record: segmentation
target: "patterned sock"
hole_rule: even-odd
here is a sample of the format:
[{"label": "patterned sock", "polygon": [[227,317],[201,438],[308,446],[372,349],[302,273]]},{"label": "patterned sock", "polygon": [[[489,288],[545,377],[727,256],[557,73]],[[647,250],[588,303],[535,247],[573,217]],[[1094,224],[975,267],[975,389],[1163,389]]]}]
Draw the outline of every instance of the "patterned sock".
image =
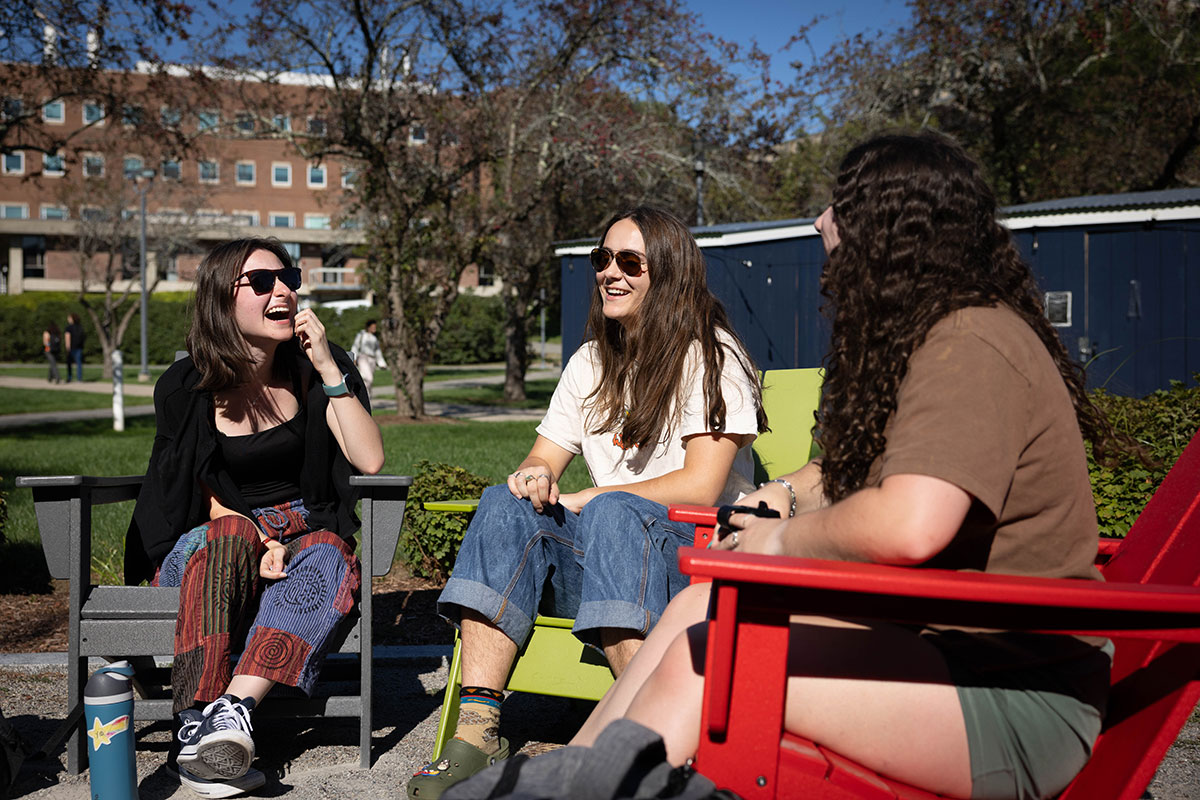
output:
[{"label": "patterned sock", "polygon": [[454,736],[477,747],[485,753],[491,755],[499,751],[500,745],[499,729],[500,715],[500,706],[503,699],[502,691],[479,687],[462,686],[459,693],[460,699],[459,717]]}]

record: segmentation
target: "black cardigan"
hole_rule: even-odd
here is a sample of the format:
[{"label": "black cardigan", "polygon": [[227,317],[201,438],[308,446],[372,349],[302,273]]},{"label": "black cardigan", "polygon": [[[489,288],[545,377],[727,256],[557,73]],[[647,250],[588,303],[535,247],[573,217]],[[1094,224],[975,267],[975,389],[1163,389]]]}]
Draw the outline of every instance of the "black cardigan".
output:
[{"label": "black cardigan", "polygon": [[[134,585],[153,578],[154,572],[181,535],[210,519],[201,483],[205,484],[227,508],[250,517],[251,510],[224,465],[217,442],[211,392],[194,389],[201,376],[189,356],[174,363],[157,381],[154,390],[156,432],[149,464],[126,538],[124,570],[126,584]],[[310,375],[310,386],[302,399],[307,411],[304,462],[299,483],[312,530],[331,530],[351,542],[361,523],[354,512],[358,493],[349,486],[349,476],[356,473],[340,449],[326,422],[328,399],[312,366],[293,341],[281,346],[276,357],[285,359],[289,374]],[[348,387],[370,412],[369,398],[358,371],[344,350],[330,343],[330,349]]]}]

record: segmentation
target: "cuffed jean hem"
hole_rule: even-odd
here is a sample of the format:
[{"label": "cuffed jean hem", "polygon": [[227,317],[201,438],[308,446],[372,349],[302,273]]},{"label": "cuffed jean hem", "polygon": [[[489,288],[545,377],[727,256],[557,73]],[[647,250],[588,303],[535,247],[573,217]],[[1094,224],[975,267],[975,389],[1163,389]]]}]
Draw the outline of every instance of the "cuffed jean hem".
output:
[{"label": "cuffed jean hem", "polygon": [[461,608],[473,610],[489,620],[519,647],[526,641],[533,627],[533,620],[513,603],[507,601],[505,597],[484,583],[451,577],[439,597],[437,605],[439,615],[461,629]]},{"label": "cuffed jean hem", "polygon": [[658,620],[659,615],[637,604],[613,600],[586,602],[581,605],[572,630],[575,636],[585,643],[597,647],[601,647],[600,630],[606,628],[628,630],[645,637]]}]

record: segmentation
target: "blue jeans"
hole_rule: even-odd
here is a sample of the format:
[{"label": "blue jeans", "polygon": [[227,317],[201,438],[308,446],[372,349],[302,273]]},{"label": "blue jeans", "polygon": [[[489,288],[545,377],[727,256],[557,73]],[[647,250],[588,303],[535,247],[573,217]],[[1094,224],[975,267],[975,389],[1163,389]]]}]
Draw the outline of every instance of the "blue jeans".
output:
[{"label": "blue jeans", "polygon": [[626,492],[609,492],[592,499],[579,515],[556,505],[539,515],[527,500],[515,498],[504,484],[487,488],[465,536],[451,576],[439,598],[439,613],[456,623],[463,607],[474,610],[491,621],[519,646],[525,642],[537,613],[575,618],[574,632],[583,642],[599,647],[599,628],[629,629],[644,636],[657,621],[671,598],[689,583],[678,569],[676,549],[693,544],[695,526],[667,520],[667,507]]},{"label": "blue jeans", "polygon": [[71,365],[73,364],[76,369],[76,380],[82,383],[83,377],[83,372],[82,368],[83,358],[83,352],[82,348],[74,348],[69,350],[68,354],[67,377],[69,383],[71,379]]}]

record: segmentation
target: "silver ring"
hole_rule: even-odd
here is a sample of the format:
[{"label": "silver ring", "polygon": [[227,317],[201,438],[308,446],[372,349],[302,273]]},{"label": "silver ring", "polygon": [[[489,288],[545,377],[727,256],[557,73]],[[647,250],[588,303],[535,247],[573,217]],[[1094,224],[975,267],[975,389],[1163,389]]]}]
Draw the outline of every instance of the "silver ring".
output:
[{"label": "silver ring", "polygon": [[732,548],[737,548],[739,539],[739,532],[735,530],[732,534],[731,539],[731,544]]},{"label": "silver ring", "polygon": [[530,481],[535,479],[535,475],[525,475],[523,480],[527,483]]}]

